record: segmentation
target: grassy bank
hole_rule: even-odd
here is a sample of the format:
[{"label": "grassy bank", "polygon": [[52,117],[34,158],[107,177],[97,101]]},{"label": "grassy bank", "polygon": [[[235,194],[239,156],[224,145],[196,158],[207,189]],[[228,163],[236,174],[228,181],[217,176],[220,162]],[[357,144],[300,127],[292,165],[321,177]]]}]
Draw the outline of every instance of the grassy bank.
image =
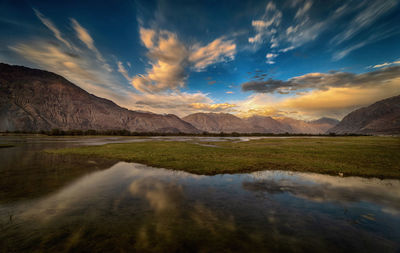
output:
[{"label": "grassy bank", "polygon": [[46,152],[73,155],[96,156],[117,159],[124,161],[141,163],[152,166],[186,171],[192,173],[209,175],[223,173],[234,173],[264,170],[280,170],[303,171],[333,174],[342,173],[346,176],[350,175],[387,178],[400,178],[400,138],[390,137],[327,137],[323,138],[273,138],[243,142],[222,142],[202,143],[216,146],[205,146],[188,142],[171,142],[167,141],[119,144],[109,144],[101,146],[93,146],[51,150]]}]

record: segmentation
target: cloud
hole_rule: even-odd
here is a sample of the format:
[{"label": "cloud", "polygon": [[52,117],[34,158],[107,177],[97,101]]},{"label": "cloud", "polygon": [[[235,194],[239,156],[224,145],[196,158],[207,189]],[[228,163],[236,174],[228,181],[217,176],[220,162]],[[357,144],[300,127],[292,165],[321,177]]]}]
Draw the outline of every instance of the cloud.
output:
[{"label": "cloud", "polygon": [[122,62],[118,61],[117,64],[118,68],[118,72],[120,72],[125,78],[127,80],[130,82],[132,81],[132,79],[129,75],[127,70],[125,68]]},{"label": "cloud", "polygon": [[35,63],[39,67],[48,71],[54,72],[65,77],[70,81],[78,85],[89,92],[104,97],[115,100],[120,98],[123,94],[121,87],[118,87],[117,83],[117,79],[108,72],[104,70],[101,64],[100,65],[89,55],[82,54],[79,56],[66,52],[56,46],[49,44],[44,41],[37,41],[26,43],[20,43],[10,47],[9,48],[23,57],[28,60]]},{"label": "cloud", "polygon": [[296,11],[295,19],[299,19],[304,17],[305,15],[310,9],[313,3],[312,1],[306,1],[304,5],[302,6],[304,7],[299,8],[297,12]]},{"label": "cloud", "polygon": [[[316,39],[326,31],[333,32],[332,27],[340,27],[339,32],[330,40],[331,48],[343,47],[334,51],[333,56],[333,60],[339,60],[347,56],[349,53],[366,45],[389,37],[400,32],[398,27],[388,23],[375,27],[370,28],[378,20],[392,11],[397,4],[397,0],[390,0],[379,2],[375,1],[353,2],[345,3],[335,7],[322,19],[318,19],[318,15],[311,15],[314,7],[312,0],[292,2],[291,8],[298,8],[295,13],[287,9],[280,10],[273,2],[269,2],[262,17],[252,20],[251,25],[255,33],[254,35],[248,38],[248,42],[256,48],[266,44],[275,54],[284,53],[304,45]],[[346,44],[344,44],[368,29],[367,38],[361,38]],[[355,17],[349,21],[341,22],[348,19],[339,19],[342,17],[351,15]],[[289,21],[291,22],[282,22],[282,20]],[[266,63],[272,63],[270,60]]]},{"label": "cloud", "polygon": [[237,105],[235,109],[236,114],[243,117],[247,117],[253,115],[262,115],[276,117],[290,117],[307,120],[313,120],[322,117],[330,117],[340,119],[350,112],[361,107],[367,106],[377,101],[400,94],[400,77],[395,77],[382,82],[377,85],[369,84],[365,85],[342,87],[329,87],[325,89],[318,89],[301,92],[288,96],[276,97],[269,93],[256,93],[241,101],[231,101]]},{"label": "cloud", "polygon": [[394,35],[400,33],[400,31],[394,27],[387,28],[386,26],[381,26],[375,30],[373,30],[368,37],[364,39],[360,42],[356,43],[336,51],[333,55],[332,59],[335,60],[339,60],[343,58],[349,54],[353,51],[365,46],[365,45],[377,42],[378,41],[385,39]]},{"label": "cloud", "polygon": [[278,56],[278,54],[272,53],[267,53],[266,55],[267,63],[269,64],[273,64],[275,63],[274,59]]},{"label": "cloud", "polygon": [[288,46],[290,47],[284,48],[279,50],[279,52],[284,52],[284,53],[294,49],[296,47],[292,46]]},{"label": "cloud", "polygon": [[265,37],[271,37],[271,40],[274,41],[277,31],[277,27],[281,24],[282,16],[282,12],[277,9],[275,4],[271,0],[266,6],[264,15],[259,19],[252,21],[252,26],[256,32],[256,35],[248,39],[249,43],[258,44],[262,43]]},{"label": "cloud", "polygon": [[165,30],[158,31],[150,29],[140,28],[140,36],[143,44],[148,50],[147,56],[151,67],[146,70],[146,74],[136,75],[132,81],[132,85],[139,91],[147,93],[155,93],[169,90],[176,91],[184,87],[187,76],[187,69],[191,68],[197,71],[202,71],[209,65],[224,61],[233,59],[236,52],[236,45],[230,40],[226,40],[222,37],[216,39],[210,43],[204,46],[197,44],[190,47],[187,46],[179,40],[176,34]]},{"label": "cloud", "polygon": [[140,94],[136,94],[132,95],[132,100],[135,101],[134,107],[141,110],[146,110],[158,113],[171,113],[175,114],[179,116],[183,116],[194,113],[199,111],[206,112],[215,112],[228,111],[236,105],[228,103],[216,103],[205,94],[200,92],[196,93],[176,92],[171,93],[152,94],[150,93]]},{"label": "cloud", "polygon": [[336,61],[341,59],[343,58],[353,51],[358,49],[364,46],[368,43],[367,40],[356,44],[352,45],[351,46],[337,51],[333,54],[332,59]]},{"label": "cloud", "polygon": [[[16,43],[8,48],[34,64],[34,67],[38,67],[53,72],[62,76],[89,92],[98,96],[117,101],[120,105],[129,106],[129,98],[130,87],[120,83],[118,79],[114,74],[104,58],[102,56],[100,62],[97,55],[101,55],[95,47],[93,40],[90,36],[88,31],[77,23],[71,25],[80,31],[80,39],[85,39],[86,41],[93,50],[86,50],[78,45],[75,45],[71,42],[56,44],[52,42],[52,38],[44,38]],[[38,16],[50,31],[53,31],[54,37],[59,41],[62,36],[62,32],[56,28],[51,20],[46,18],[36,10],[34,10],[36,15]]]},{"label": "cloud", "polygon": [[147,49],[149,50],[147,55],[150,61],[151,68],[147,69],[147,73],[144,75],[138,75],[133,78],[132,84],[138,91],[151,93],[169,90],[176,90],[184,86],[186,77],[185,68],[188,65],[187,60],[189,53],[184,44],[179,41],[176,34],[166,31],[162,31],[156,32],[149,29],[142,29],[141,27],[140,32],[142,42]]},{"label": "cloud", "polygon": [[366,73],[358,74],[343,72],[317,73],[311,73],[291,78],[286,81],[280,80],[269,79],[265,81],[250,81],[242,84],[242,91],[252,91],[262,93],[285,92],[290,92],[303,89],[312,89],[325,90],[331,87],[378,86],[393,79],[400,77],[400,66],[393,66]]},{"label": "cloud", "polygon": [[[119,105],[132,110],[149,111],[156,113],[172,113],[182,116],[196,112],[200,110],[205,112],[229,110],[232,106],[225,104],[217,104],[206,94],[200,92],[194,93],[181,92],[178,90],[170,92],[161,92],[156,94],[148,93],[137,94],[131,86],[120,82],[120,78],[117,74],[118,72],[128,80],[133,80],[122,62],[117,60],[116,71],[109,71],[105,69],[105,65],[109,66],[106,60],[95,46],[95,42],[88,31],[79,24],[75,19],[71,19],[71,24],[77,37],[84,44],[75,46],[72,42],[68,44],[55,44],[51,42],[51,38],[44,38],[18,43],[8,48],[31,62],[37,67],[59,74],[92,94],[115,101]],[[141,30],[142,42],[150,48],[148,54],[149,60],[155,64],[154,73],[148,72],[148,77],[159,82],[171,76],[171,69],[190,67],[188,59],[190,54],[186,47],[177,39],[176,35],[165,31],[155,32],[148,30]],[[53,33],[56,40],[58,35],[63,36],[57,28],[58,33]],[[49,19],[47,24],[53,24]],[[185,76],[183,69],[180,73]]]},{"label": "cloud", "polygon": [[281,102],[278,107],[284,110],[297,110],[302,117],[315,118],[323,116],[328,117],[332,117],[340,119],[348,113],[363,106],[367,106],[377,101],[396,95],[400,94],[400,77],[384,83],[379,86],[340,87],[334,87],[327,90],[318,90],[309,92],[301,96],[289,98]]},{"label": "cloud", "polygon": [[227,109],[230,109],[236,107],[236,105],[235,104],[225,103],[217,103],[213,104],[203,103],[195,103],[191,104],[191,107],[197,110],[209,112],[216,112],[227,111]]},{"label": "cloud", "polygon": [[387,62],[380,64],[378,64],[371,67],[373,68],[380,68],[389,66],[397,64],[400,64],[400,60],[396,60],[398,61],[391,62]]},{"label": "cloud", "polygon": [[[273,51],[269,52],[277,56],[281,53],[285,53],[303,45],[304,44],[317,38],[322,31],[328,26],[332,19],[328,17],[325,21],[320,21],[310,20],[309,13],[313,3],[312,1],[306,1],[303,5],[299,7],[294,16],[291,17],[292,21],[288,24],[287,22],[282,22],[284,13],[276,7],[276,6],[272,1],[267,4],[263,17],[252,21],[252,26],[256,34],[248,39],[249,43],[253,44],[257,47],[261,46],[266,40],[268,46]],[[272,65],[276,62],[271,59],[265,62]],[[298,3],[292,6],[297,6],[300,4]]]},{"label": "cloud", "polygon": [[111,72],[112,70],[110,66],[106,63],[106,61],[102,55],[96,47],[95,47],[93,38],[92,38],[87,30],[78,23],[75,19],[71,18],[71,22],[76,33],[78,38],[91,50],[95,53],[96,57],[100,62],[104,63],[104,67],[107,71]]},{"label": "cloud", "polygon": [[156,33],[154,30],[150,29],[146,29],[142,27],[140,27],[139,32],[142,43],[144,44],[146,48],[151,48],[155,45],[154,44],[153,40],[156,35]]},{"label": "cloud", "polygon": [[46,27],[53,32],[54,36],[60,41],[65,44],[68,48],[73,49],[73,46],[65,39],[63,37],[60,31],[59,30],[53,23],[50,19],[48,19],[41,13],[36,9],[33,9],[35,13],[35,14]]},{"label": "cloud", "polygon": [[229,60],[233,60],[236,52],[236,46],[232,40],[226,40],[222,37],[217,39],[206,45],[202,47],[198,45],[196,45],[191,48],[191,52],[188,60],[194,64],[193,68],[198,71],[200,71],[204,69],[208,66],[215,63]]},{"label": "cloud", "polygon": [[234,94],[234,92],[232,91],[228,91],[224,93],[228,94]]},{"label": "cloud", "polygon": [[350,39],[360,32],[374,23],[375,21],[388,12],[393,9],[393,7],[397,4],[395,0],[387,0],[383,1],[372,1],[364,2],[363,5],[366,6],[365,9],[358,13],[347,26],[347,29],[338,34],[333,38],[332,37],[331,43],[338,44],[342,43]]},{"label": "cloud", "polygon": [[[263,93],[256,93],[241,101],[231,101],[236,105],[235,110],[238,115],[242,116],[261,115],[277,117],[287,116],[300,119],[311,120],[323,117],[330,117],[340,119],[350,112],[361,107],[366,106],[383,99],[400,94],[400,66],[393,66],[371,72],[361,74],[357,74],[338,72],[332,72],[327,74],[321,73],[312,73],[297,77],[292,78],[287,81],[272,80],[272,87],[270,79],[268,82],[270,86],[267,88],[263,86],[259,87]],[[272,94],[273,90],[284,90],[299,89],[302,88],[303,92],[298,92],[289,95],[277,97]]]}]

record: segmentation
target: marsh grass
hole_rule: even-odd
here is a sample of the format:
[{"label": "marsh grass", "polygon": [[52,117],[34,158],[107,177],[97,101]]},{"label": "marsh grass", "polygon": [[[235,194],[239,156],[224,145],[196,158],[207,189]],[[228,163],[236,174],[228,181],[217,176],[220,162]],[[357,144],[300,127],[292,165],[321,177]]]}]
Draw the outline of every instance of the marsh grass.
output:
[{"label": "marsh grass", "polygon": [[236,173],[266,170],[278,170],[301,171],[334,174],[342,173],[346,176],[358,176],[388,178],[400,178],[400,138],[396,137],[318,137],[314,138],[271,138],[241,142],[228,141],[222,142],[201,142],[201,144],[211,144],[206,146],[188,142],[162,141],[116,144],[49,150],[45,151],[59,154],[87,156],[91,157],[95,156],[145,164],[151,166],[185,171],[196,174],[211,175],[223,173]]}]

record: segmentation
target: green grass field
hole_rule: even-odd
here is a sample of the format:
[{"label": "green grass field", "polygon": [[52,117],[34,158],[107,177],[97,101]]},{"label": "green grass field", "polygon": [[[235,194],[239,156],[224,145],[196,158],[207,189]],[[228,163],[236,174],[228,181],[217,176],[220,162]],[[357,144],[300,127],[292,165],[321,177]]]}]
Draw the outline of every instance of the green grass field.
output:
[{"label": "green grass field", "polygon": [[400,138],[392,137],[319,137],[315,138],[272,138],[242,142],[235,142],[231,141],[223,142],[202,143],[216,146],[203,146],[195,143],[167,141],[117,144],[49,150],[47,152],[69,155],[97,156],[131,162],[136,162],[152,166],[185,171],[197,174],[212,175],[222,173],[235,173],[265,170],[278,170],[303,171],[332,174],[343,173],[345,177],[350,175],[359,176],[389,178],[400,178]]}]

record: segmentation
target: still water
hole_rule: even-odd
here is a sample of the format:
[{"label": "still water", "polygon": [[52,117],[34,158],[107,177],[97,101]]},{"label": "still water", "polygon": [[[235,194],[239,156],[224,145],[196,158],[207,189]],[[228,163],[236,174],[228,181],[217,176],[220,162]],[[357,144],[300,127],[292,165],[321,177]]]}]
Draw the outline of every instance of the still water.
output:
[{"label": "still water", "polygon": [[[207,176],[201,176],[183,172],[154,168],[139,164],[100,159],[87,159],[46,154],[40,151],[47,148],[58,148],[79,145],[96,145],[113,142],[165,140],[175,140],[174,138],[107,138],[103,137],[63,138],[0,137],[0,143],[14,143],[15,147],[0,149],[0,252],[313,252],[400,252],[400,181],[346,177],[339,177],[310,173],[300,173],[277,171],[266,171],[244,174]],[[178,138],[177,140],[188,141],[201,144],[202,138]],[[215,137],[214,141],[225,141]]]}]

